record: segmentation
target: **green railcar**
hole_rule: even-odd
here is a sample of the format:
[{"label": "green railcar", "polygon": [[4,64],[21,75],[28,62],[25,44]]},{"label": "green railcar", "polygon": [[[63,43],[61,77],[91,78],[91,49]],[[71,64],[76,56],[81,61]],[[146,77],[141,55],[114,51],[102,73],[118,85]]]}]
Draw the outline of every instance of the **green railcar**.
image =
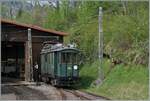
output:
[{"label": "green railcar", "polygon": [[79,75],[78,60],[77,62],[78,58],[79,50],[71,46],[66,46],[68,47],[61,45],[63,44],[50,45],[52,44],[46,44],[43,48],[41,52],[41,79],[46,82],[50,81],[52,85],[56,85],[63,86],[70,85],[76,83],[79,77]]}]

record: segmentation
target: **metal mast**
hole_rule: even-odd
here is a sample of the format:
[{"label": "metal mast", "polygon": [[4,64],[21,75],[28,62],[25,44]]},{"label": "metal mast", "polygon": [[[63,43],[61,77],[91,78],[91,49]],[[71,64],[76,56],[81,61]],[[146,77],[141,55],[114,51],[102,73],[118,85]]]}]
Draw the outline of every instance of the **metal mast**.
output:
[{"label": "metal mast", "polygon": [[104,75],[102,69],[103,53],[103,35],[102,22],[103,13],[102,12],[102,7],[99,7],[99,50],[98,48],[99,56],[99,60],[100,64],[99,69],[99,81],[100,79],[99,83],[101,83],[104,78]]}]

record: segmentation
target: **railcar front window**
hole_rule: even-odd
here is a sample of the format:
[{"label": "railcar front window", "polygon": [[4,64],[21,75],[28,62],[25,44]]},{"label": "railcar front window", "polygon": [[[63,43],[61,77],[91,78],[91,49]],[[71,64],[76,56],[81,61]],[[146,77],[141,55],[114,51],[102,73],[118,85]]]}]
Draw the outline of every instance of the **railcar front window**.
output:
[{"label": "railcar front window", "polygon": [[77,61],[77,54],[75,53],[70,53],[72,52],[68,53],[62,53],[61,56],[61,63],[71,63],[69,64],[75,63],[76,65]]},{"label": "railcar front window", "polygon": [[76,53],[72,53],[72,61],[73,59],[72,63],[77,64],[77,54]]},{"label": "railcar front window", "polygon": [[62,53],[61,56],[61,63],[71,63],[71,57],[70,53]]},{"label": "railcar front window", "polygon": [[67,59],[66,58],[67,62],[68,63],[72,63],[71,54],[72,53],[67,53],[66,57]]}]

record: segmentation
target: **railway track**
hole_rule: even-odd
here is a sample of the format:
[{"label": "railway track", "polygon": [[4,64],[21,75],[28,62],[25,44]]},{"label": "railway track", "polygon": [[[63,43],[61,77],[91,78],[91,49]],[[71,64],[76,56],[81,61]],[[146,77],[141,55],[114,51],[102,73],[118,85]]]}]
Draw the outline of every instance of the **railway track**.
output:
[{"label": "railway track", "polygon": [[100,99],[105,100],[109,100],[111,99],[101,96],[100,96],[93,94],[85,92],[83,92],[78,90],[74,90],[59,88],[61,89],[58,89],[62,98],[61,100],[100,100]]},{"label": "railway track", "polygon": [[59,89],[60,95],[62,99],[60,100],[67,100],[67,97],[64,92],[63,89]]},{"label": "railway track", "polygon": [[103,96],[97,95],[92,93],[86,92],[83,93],[89,94],[98,98],[101,98],[107,100],[111,100],[111,99]]},{"label": "railway track", "polygon": [[70,88],[66,88],[54,87],[50,85],[45,84],[45,86],[49,88],[50,86],[51,90],[53,88],[56,94],[54,95],[56,95],[56,99],[63,100],[112,100],[110,99],[109,98],[97,95],[96,95],[92,93],[87,92],[78,90],[76,89]]},{"label": "railway track", "polygon": [[84,96],[80,94],[74,90],[64,90],[73,94],[81,100],[92,100],[86,96]]}]

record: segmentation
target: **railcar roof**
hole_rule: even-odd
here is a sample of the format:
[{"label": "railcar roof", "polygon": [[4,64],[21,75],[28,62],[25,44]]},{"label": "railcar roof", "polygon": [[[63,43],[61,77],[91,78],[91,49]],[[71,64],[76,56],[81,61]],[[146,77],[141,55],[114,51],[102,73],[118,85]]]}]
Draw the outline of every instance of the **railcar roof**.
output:
[{"label": "railcar roof", "polygon": [[69,50],[80,51],[78,49],[74,48],[67,47],[63,47],[63,48],[56,49],[52,49],[51,52],[56,51],[60,51]]},{"label": "railcar roof", "polygon": [[54,52],[58,52],[62,51],[71,50],[79,52],[79,50],[75,48],[67,47],[63,47],[55,49],[48,48],[50,49],[43,49],[41,53],[41,54],[44,53]]}]

